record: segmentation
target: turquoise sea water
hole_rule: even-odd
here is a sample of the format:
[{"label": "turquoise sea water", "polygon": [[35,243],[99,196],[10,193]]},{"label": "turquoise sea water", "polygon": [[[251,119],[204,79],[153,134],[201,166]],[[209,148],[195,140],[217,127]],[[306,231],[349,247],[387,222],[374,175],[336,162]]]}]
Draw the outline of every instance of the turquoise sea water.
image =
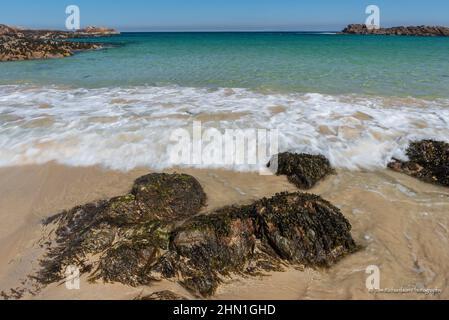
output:
[{"label": "turquoise sea water", "polygon": [[[110,38],[89,40],[109,43],[111,47],[103,50],[81,53],[65,59],[0,63],[0,167],[44,163],[51,161],[77,166],[101,165],[109,168],[126,170],[141,166],[157,169],[173,167],[171,134],[180,129],[191,131],[193,122],[200,121],[204,129],[215,129],[222,133],[226,129],[279,130],[279,151],[319,153],[328,157],[334,166],[352,170],[385,168],[391,157],[404,158],[406,148],[411,140],[427,138],[449,141],[449,38],[428,38],[336,35],[332,34],[272,33],[128,33]],[[217,166],[240,170],[258,170],[253,165],[236,166],[223,164]],[[210,167],[207,163],[199,167]],[[262,167],[267,161],[260,161]]]},{"label": "turquoise sea water", "polygon": [[83,53],[67,59],[57,60],[1,63],[0,68],[0,84],[22,83],[43,85],[52,84],[91,88],[146,85],[155,86],[177,85],[185,87],[225,87],[297,92],[311,92],[331,94],[356,93],[379,95],[429,97],[449,97],[449,38],[386,37],[380,36],[355,36],[324,34],[278,33],[126,33],[118,36],[98,40],[119,46],[114,48],[93,52]]}]

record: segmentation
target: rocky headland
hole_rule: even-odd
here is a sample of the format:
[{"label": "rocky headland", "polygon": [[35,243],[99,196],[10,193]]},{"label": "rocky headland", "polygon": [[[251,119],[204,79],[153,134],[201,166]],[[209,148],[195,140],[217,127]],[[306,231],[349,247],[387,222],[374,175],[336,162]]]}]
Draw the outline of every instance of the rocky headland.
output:
[{"label": "rocky headland", "polygon": [[92,50],[98,49],[104,47],[100,44],[96,43],[85,43],[76,41],[67,41],[67,39],[94,37],[104,37],[118,34],[115,30],[105,28],[89,27],[73,32],[65,31],[43,30],[31,30],[18,28],[4,25],[0,25],[0,61],[14,61],[40,59],[59,58],[70,56],[79,51]]},{"label": "rocky headland", "polygon": [[370,35],[385,35],[408,36],[449,36],[449,28],[441,26],[402,26],[389,28],[371,29],[367,28],[366,24],[350,24],[340,33],[345,34]]}]

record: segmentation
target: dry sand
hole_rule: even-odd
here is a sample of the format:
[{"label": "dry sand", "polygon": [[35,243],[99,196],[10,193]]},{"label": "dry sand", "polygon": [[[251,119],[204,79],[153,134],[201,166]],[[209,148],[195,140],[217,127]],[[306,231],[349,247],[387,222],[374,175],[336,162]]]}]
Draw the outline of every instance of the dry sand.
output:
[{"label": "dry sand", "polygon": [[[328,178],[311,191],[322,196],[340,208],[353,226],[353,238],[364,248],[357,253],[346,258],[328,271],[306,269],[302,271],[293,269],[259,278],[247,278],[235,277],[224,284],[213,299],[449,299],[449,292],[446,287],[449,277],[449,189],[422,183],[412,178],[388,171],[370,172],[339,171],[337,175]],[[126,172],[108,171],[98,167],[81,168],[67,167],[55,164],[0,169],[0,291],[21,286],[21,281],[35,270],[38,258],[42,253],[39,243],[44,231],[40,223],[42,219],[79,204],[127,193],[136,177],[149,173],[145,168]],[[256,174],[231,172],[219,170],[184,170],[177,170],[193,175],[201,182],[208,196],[208,210],[230,204],[241,204],[282,191],[297,191],[284,177],[269,177]],[[36,296],[26,295],[24,299],[132,299],[139,295],[167,289],[191,297],[179,285],[166,281],[144,288],[132,288],[118,284],[90,284],[82,277],[80,290],[67,290],[64,284],[52,285],[38,292]],[[442,293],[435,295],[427,295],[419,293],[393,294],[370,294],[366,288],[366,268],[370,265],[377,265],[381,271],[381,287],[394,289],[407,288],[439,289]]]}]

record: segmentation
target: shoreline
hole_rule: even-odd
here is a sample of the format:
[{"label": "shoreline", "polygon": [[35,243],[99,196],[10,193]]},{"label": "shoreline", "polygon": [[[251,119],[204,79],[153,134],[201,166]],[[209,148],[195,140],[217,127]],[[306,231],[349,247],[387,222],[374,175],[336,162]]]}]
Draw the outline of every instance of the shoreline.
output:
[{"label": "shoreline", "polygon": [[[327,271],[308,270],[302,271],[290,269],[283,273],[275,273],[265,277],[248,278],[234,277],[225,283],[211,299],[263,299],[275,297],[281,299],[319,299],[342,298],[379,299],[448,298],[448,291],[443,287],[449,276],[445,263],[448,258],[447,250],[449,218],[446,214],[449,209],[447,189],[423,183],[404,175],[386,170],[372,172],[339,170],[336,175],[330,176],[308,192],[320,195],[341,209],[343,213],[353,226],[353,237],[364,249],[348,257]],[[92,201],[120,195],[128,191],[134,179],[150,171],[143,168],[133,170],[127,173],[102,169],[98,167],[68,167],[51,163],[44,165],[4,168],[0,169],[0,191],[5,195],[0,201],[0,212],[3,223],[0,241],[0,291],[16,287],[30,272],[40,253],[37,244],[42,231],[40,221],[63,210]],[[232,172],[224,170],[173,169],[166,172],[180,172],[192,175],[201,183],[208,197],[206,212],[226,205],[245,204],[265,196],[269,197],[280,191],[298,191],[285,177],[262,177],[257,174]],[[66,290],[64,286],[51,285],[33,297],[29,296],[24,299],[47,299],[56,298],[79,299],[133,299],[142,293],[149,294],[153,291],[170,290],[193,299],[176,284],[165,281],[154,286],[143,288],[132,288],[115,284],[88,284],[82,280],[82,290],[75,292]],[[397,295],[379,294],[374,297],[365,288],[365,268],[370,264],[379,265],[382,271],[382,288],[398,288],[409,286],[444,289],[440,295],[428,296],[417,294]]]},{"label": "shoreline", "polygon": [[120,34],[113,29],[90,27],[73,32],[69,31],[47,30],[35,30],[21,29],[0,24],[0,62],[35,60],[42,60],[68,57],[80,52],[106,48],[104,44],[96,43],[70,41],[67,39],[79,39],[88,38],[107,37]]},{"label": "shoreline", "polygon": [[[0,120],[4,134],[0,160],[0,299],[138,299],[169,290],[175,297],[237,300],[280,299],[448,299],[449,189],[449,143],[429,140],[448,137],[448,99],[401,98],[399,93],[416,92],[429,94],[444,92],[447,75],[438,70],[445,50],[437,50],[435,62],[400,85],[366,86],[373,95],[356,93],[363,77],[345,94],[347,78],[328,86],[314,84],[313,88],[338,88],[340,94],[266,92],[251,89],[168,86],[164,87],[145,86],[86,88],[64,86],[63,70],[79,70],[70,83],[99,84],[133,79],[155,79],[150,67],[170,60],[181,63],[179,68],[162,67],[164,76],[172,74],[178,79],[179,70],[216,70],[213,64],[195,64],[199,69],[189,67],[203,54],[194,40],[189,47],[176,36],[172,43],[141,39],[142,49],[135,52],[123,50],[130,62],[123,70],[114,67],[124,59],[119,53],[97,54],[56,64],[55,73],[47,73],[38,62],[28,71],[18,66],[4,66],[11,78],[32,79],[40,83],[61,83],[55,86],[11,85],[1,86]],[[195,121],[201,129],[283,128],[279,137],[280,152],[277,173],[287,176],[262,176],[246,165],[222,168],[172,168],[170,130],[181,129],[190,137],[190,128],[195,132]],[[66,40],[77,33],[42,30],[17,30],[0,24],[0,60],[27,60],[68,57],[78,52],[103,48],[103,44]],[[228,70],[243,70],[240,81],[250,77],[255,66],[244,59],[263,43],[273,43],[271,37],[249,44],[243,37],[235,52],[241,63]],[[382,29],[371,32],[358,25],[349,25],[347,33],[407,35],[433,35],[447,30],[422,27]],[[68,290],[64,285],[66,267],[73,265],[82,273],[80,290]],[[391,68],[397,60],[381,59],[387,85],[405,71]],[[374,293],[369,291],[368,276],[373,267],[380,271],[380,290]],[[152,54],[148,69],[143,66],[155,44],[181,49]],[[351,72],[354,58],[364,58],[365,54],[342,56],[337,45],[331,57],[345,57]],[[99,30],[113,36],[113,30],[91,28],[88,35],[80,32],[76,38],[98,37]],[[411,40],[403,52],[417,59],[426,51],[412,51]],[[436,77],[426,89],[419,80],[426,79],[426,72]],[[312,75],[321,61],[310,59],[314,69],[301,69]],[[267,69],[278,71],[279,66],[262,59]],[[287,41],[291,46],[275,47],[303,50],[303,46]],[[184,81],[215,79],[202,74]],[[290,72],[279,74],[278,80],[288,79]],[[288,61],[295,66],[298,55],[292,55]],[[232,72],[226,83],[237,83]],[[387,50],[384,57],[400,58]],[[141,166],[147,164],[160,170],[154,171]],[[374,62],[371,70],[383,70]],[[292,76],[292,84],[304,83]],[[376,89],[388,96],[375,95]]]}]

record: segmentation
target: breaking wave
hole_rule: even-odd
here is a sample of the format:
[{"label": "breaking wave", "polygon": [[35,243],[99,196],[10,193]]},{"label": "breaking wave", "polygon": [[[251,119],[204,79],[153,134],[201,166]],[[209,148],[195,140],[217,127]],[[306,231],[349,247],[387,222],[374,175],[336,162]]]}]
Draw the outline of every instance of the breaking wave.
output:
[{"label": "breaking wave", "polygon": [[[441,99],[432,101],[409,98],[398,98],[349,95],[334,96],[319,94],[285,94],[226,88],[220,89],[173,87],[143,87],[84,89],[77,89],[54,86],[41,87],[26,85],[0,85],[0,167],[44,163],[52,161],[73,166],[101,165],[113,169],[128,170],[142,166],[154,169],[163,169],[171,167],[169,151],[171,133],[178,128],[191,128],[193,121],[201,121],[204,128],[231,129],[279,129],[280,151],[289,151],[325,154],[334,166],[353,170],[384,168],[391,157],[405,158],[404,151],[410,140],[425,138],[444,140],[449,136],[449,101]],[[249,170],[254,169],[249,166],[238,169]]]}]

